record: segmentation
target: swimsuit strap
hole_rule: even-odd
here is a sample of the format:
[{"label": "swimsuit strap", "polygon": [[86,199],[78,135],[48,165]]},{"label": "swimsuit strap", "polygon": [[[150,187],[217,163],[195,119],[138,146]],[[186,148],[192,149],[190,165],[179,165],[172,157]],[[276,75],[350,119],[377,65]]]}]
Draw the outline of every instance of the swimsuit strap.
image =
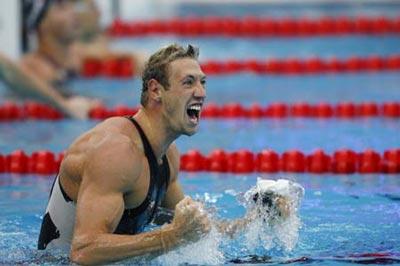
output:
[{"label": "swimsuit strap", "polygon": [[158,168],[158,165],[157,160],[149,141],[144,132],[136,120],[132,117],[128,117],[128,118],[135,126],[138,131],[142,141],[146,157],[148,158],[149,163],[151,172]]},{"label": "swimsuit strap", "polygon": [[[151,194],[154,188],[153,187],[155,184],[159,189],[165,184],[165,189],[168,187],[170,179],[170,170],[168,160],[165,154],[162,159],[162,163],[161,167],[158,165],[156,157],[153,151],[149,141],[144,132],[137,121],[132,117],[127,117],[135,126],[138,131],[142,141],[145,153],[145,155],[148,160],[149,165],[150,169],[150,187],[147,196],[145,200],[139,207],[135,208],[136,211],[140,210],[142,212],[149,203],[151,199]],[[157,208],[154,208],[150,216],[150,220],[152,220],[155,214]],[[159,201],[160,195],[160,191],[158,191],[156,197],[156,201]]]}]

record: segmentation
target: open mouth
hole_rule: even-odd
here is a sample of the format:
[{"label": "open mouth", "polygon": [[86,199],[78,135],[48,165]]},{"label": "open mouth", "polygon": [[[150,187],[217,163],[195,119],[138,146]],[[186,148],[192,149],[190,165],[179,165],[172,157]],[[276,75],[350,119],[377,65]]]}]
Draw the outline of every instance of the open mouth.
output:
[{"label": "open mouth", "polygon": [[186,111],[190,121],[195,124],[197,124],[199,120],[201,110],[202,106],[202,104],[200,103],[195,103],[190,105],[189,105]]}]

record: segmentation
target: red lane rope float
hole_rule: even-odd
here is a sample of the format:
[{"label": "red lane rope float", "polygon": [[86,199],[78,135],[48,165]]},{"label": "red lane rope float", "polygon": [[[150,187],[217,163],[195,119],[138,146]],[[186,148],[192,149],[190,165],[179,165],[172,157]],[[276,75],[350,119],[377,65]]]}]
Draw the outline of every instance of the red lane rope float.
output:
[{"label": "red lane rope float", "polygon": [[229,153],[223,150],[217,149],[206,156],[202,155],[198,150],[192,150],[181,156],[181,170],[193,172],[202,171],[240,173],[263,172],[267,173],[286,172],[291,172],[300,173],[304,172],[313,173],[325,173],[346,174],[359,173],[363,174],[374,173],[400,173],[400,149],[396,149],[386,150],[382,156],[378,152],[368,149],[359,153],[346,149],[337,150],[331,155],[326,154],[323,150],[317,150],[311,154],[307,155],[297,150],[289,150],[280,155],[274,151],[270,150],[264,150],[258,153],[254,153],[245,149]]},{"label": "red lane rope float", "polygon": [[37,174],[48,175],[56,173],[64,156],[64,153],[55,154],[49,151],[45,150],[38,151],[34,152],[30,155],[28,155],[22,150],[17,150],[8,155],[0,155],[0,173],[10,173],[29,174],[27,173]]},{"label": "red lane rope float", "polygon": [[[385,173],[389,174],[400,173],[400,148],[387,150],[382,154],[370,149],[359,152],[348,149],[343,149],[337,150],[330,155],[319,149],[308,155],[298,150],[287,150],[281,154],[269,149],[262,150],[261,152],[255,153],[245,149],[232,152],[228,152],[221,149],[214,150],[207,155],[204,155],[197,150],[191,150],[181,156],[180,161],[180,170],[192,172],[205,171],[228,173],[250,173],[254,172],[267,173],[287,172],[300,173],[312,173],[319,174],[323,173],[346,174],[358,173],[362,174]],[[64,156],[63,153],[55,154],[47,150],[43,150],[34,152],[30,155],[21,150],[17,150],[7,155],[0,155],[0,173],[39,174],[48,175],[56,173]]]},{"label": "red lane rope float", "polygon": [[[326,73],[350,73],[359,72],[400,71],[400,55],[392,55],[387,57],[372,56],[366,57],[352,57],[345,59],[338,59],[334,58],[328,59],[315,58],[305,59],[299,59],[295,58],[283,59],[255,60],[251,59],[247,60],[209,61],[201,63],[202,70],[209,75],[231,74],[235,73],[248,72],[258,74],[302,75],[306,75]],[[132,77],[134,73],[132,59],[130,58],[110,59],[102,61],[98,59],[89,58],[84,61],[81,72],[81,75],[86,78],[105,77],[113,79],[116,78],[128,78]]]},{"label": "red lane rope float", "polygon": [[[387,102],[380,104],[372,102],[355,103],[349,102],[340,102],[336,104],[321,103],[313,104],[302,102],[288,104],[276,102],[265,106],[254,104],[248,107],[242,105],[238,103],[230,103],[223,105],[217,105],[213,103],[206,104],[203,109],[201,115],[202,118],[220,119],[254,119],[273,118],[282,119],[291,117],[294,118],[308,118],[327,119],[331,118],[348,119],[378,117],[393,118],[391,119],[400,118],[400,102]],[[0,106],[0,122],[21,121],[29,119],[32,120],[59,120],[63,118],[62,114],[53,108],[40,103],[28,102],[22,105],[18,105],[12,102],[7,102]],[[131,107],[120,105],[111,109],[104,106],[98,106],[90,111],[89,116],[92,119],[104,119],[115,116],[124,116],[136,114],[140,107]]]},{"label": "red lane rope float", "polygon": [[115,20],[110,26],[108,30],[109,34],[114,37],[130,37],[154,34],[172,34],[186,36],[202,36],[207,35],[238,36],[260,37],[261,36],[305,36],[328,35],[359,34],[396,34],[400,33],[400,18],[372,17],[360,17],[356,18],[344,17],[300,18],[289,18],[277,19],[250,17],[241,18],[221,17],[210,17],[200,18],[193,17],[191,18],[176,18],[169,20],[160,20],[133,22],[119,20]]},{"label": "red lane rope float", "polygon": [[135,73],[135,68],[133,60],[131,57],[113,57],[102,60],[98,58],[86,58],[83,63],[81,71],[81,75],[86,78],[92,78],[101,76],[113,79],[116,78],[123,79],[132,78]]}]

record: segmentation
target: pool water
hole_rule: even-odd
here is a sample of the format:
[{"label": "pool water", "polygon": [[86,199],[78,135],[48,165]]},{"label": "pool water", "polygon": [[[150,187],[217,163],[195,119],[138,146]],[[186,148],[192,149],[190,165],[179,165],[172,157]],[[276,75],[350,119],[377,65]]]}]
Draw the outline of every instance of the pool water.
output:
[{"label": "pool water", "polygon": [[[173,262],[203,264],[208,263],[219,264],[232,260],[250,261],[249,257],[263,259],[263,263],[279,263],[301,258],[309,262],[321,262],[325,265],[341,263],[346,260],[370,261],[375,258],[363,257],[357,259],[357,255],[369,253],[383,253],[388,262],[397,260],[400,264],[400,206],[400,178],[394,175],[320,175],[300,174],[292,175],[284,174],[268,175],[262,174],[262,178],[283,178],[294,179],[304,187],[306,192],[299,213],[301,224],[299,229],[297,245],[290,251],[285,250],[285,246],[270,240],[268,250],[261,246],[254,247],[249,240],[243,241],[244,236],[240,235],[235,239],[220,237],[205,240],[206,246],[203,242],[192,245],[191,249],[201,254],[201,258],[178,251],[155,260],[151,263]],[[2,215],[0,226],[0,264],[24,263],[41,264],[67,261],[65,254],[55,258],[35,250],[42,213],[46,205],[48,191],[52,183],[52,177],[34,176],[1,175],[0,192]],[[182,173],[181,180],[187,194],[205,203],[218,218],[239,218],[246,212],[242,203],[243,194],[255,184],[257,175],[238,175],[203,173],[198,174]],[[218,253],[222,257],[214,257]]]},{"label": "pool water", "polygon": [[[253,227],[232,239],[222,236],[215,232],[198,243],[166,254],[152,261],[130,260],[122,263],[130,264],[137,263],[154,265],[248,263],[273,264],[289,263],[296,264],[337,265],[352,263],[369,264],[377,263],[400,264],[400,175],[372,174],[368,175],[298,174],[219,174],[206,172],[194,173],[183,172],[180,177],[185,193],[205,203],[215,219],[234,219],[244,215],[243,194],[256,184],[257,176],[264,178],[287,178],[297,182],[305,188],[305,195],[298,212],[299,223],[289,223],[283,232],[278,230],[266,232]],[[384,118],[352,119],[293,119],[227,120],[209,119],[201,121],[200,132],[192,137],[182,137],[176,141],[181,154],[191,149],[197,149],[206,154],[217,148],[232,151],[243,148],[256,152],[269,147],[281,153],[289,149],[298,149],[307,154],[320,147],[329,153],[341,148],[349,148],[359,152],[369,148],[382,152],[387,149],[400,147],[400,120]],[[210,76],[207,82],[207,101],[222,104],[233,102],[249,105],[255,102],[265,105],[277,101],[287,103],[303,101],[314,103],[325,101],[333,104],[343,101],[361,102],[366,101],[383,102],[400,100],[400,72],[388,72],[331,75],[333,74],[296,76],[240,74],[234,75]],[[355,36],[347,36],[300,38],[187,38],[168,36],[113,40],[113,46],[117,49],[130,49],[134,47],[152,53],[161,46],[172,42],[191,43],[200,46],[201,60],[250,59],[285,58],[296,57],[305,58],[316,56],[323,58],[378,55],[388,56],[400,53],[400,39],[398,35],[371,36]],[[0,174],[0,264],[48,265],[69,263],[66,254],[50,254],[35,250],[41,220],[54,176]],[[0,123],[0,153],[6,154],[21,148],[28,153],[41,149],[59,152],[66,149],[75,138],[95,125],[99,121],[84,121],[62,120],[57,122],[41,121],[28,121],[8,123]],[[317,10],[323,15],[355,15],[359,14],[392,16],[400,10],[400,5],[376,4],[357,9],[353,6],[347,7],[339,4],[330,8],[314,6],[297,9],[286,5],[264,8],[220,7],[212,12],[205,4],[193,9],[184,5],[180,11],[183,16],[189,13],[223,15],[229,13],[238,16],[249,13],[256,15],[267,14],[274,16],[301,16]],[[72,89],[84,95],[101,97],[107,106],[122,104],[133,106],[138,105],[140,92],[140,79],[118,80],[98,79],[93,80],[78,79],[72,85]],[[7,93],[0,83],[0,102],[5,100]]]}]

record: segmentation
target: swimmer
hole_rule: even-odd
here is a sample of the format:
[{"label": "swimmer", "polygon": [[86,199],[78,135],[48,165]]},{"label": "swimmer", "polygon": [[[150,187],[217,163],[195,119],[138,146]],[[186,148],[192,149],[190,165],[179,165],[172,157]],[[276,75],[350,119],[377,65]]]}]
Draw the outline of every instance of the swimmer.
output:
[{"label": "swimmer", "polygon": [[9,60],[4,55],[0,55],[0,79],[3,80],[13,93],[21,98],[26,98],[33,99],[44,102],[53,106],[69,117],[78,118],[82,119],[87,117],[89,110],[99,104],[99,101],[80,96],[74,96],[68,89],[67,83],[79,70],[79,60],[70,51],[70,47],[78,35],[75,10],[74,1],[70,0],[45,0],[43,1],[23,0],[24,18],[24,24],[25,32],[34,32],[37,34],[38,44],[36,50],[25,55],[21,60],[20,64],[16,64]]},{"label": "swimmer", "polygon": [[[105,120],[75,140],[67,150],[58,175],[55,179],[50,194],[48,205],[43,219],[38,242],[38,249],[46,249],[65,246],[70,252],[70,257],[73,262],[80,264],[95,264],[106,263],[138,256],[153,257],[186,244],[197,241],[210,231],[211,223],[208,215],[201,204],[184,195],[178,176],[180,156],[174,141],[182,135],[191,136],[197,132],[206,95],[206,78],[198,62],[198,49],[190,45],[186,48],[176,45],[171,45],[159,50],[149,58],[142,76],[141,108],[133,117],[116,117]],[[158,219],[159,206],[174,213],[170,223]],[[143,232],[147,224],[158,221],[161,227],[147,232]],[[240,228],[244,221],[225,223],[224,228]]]}]

